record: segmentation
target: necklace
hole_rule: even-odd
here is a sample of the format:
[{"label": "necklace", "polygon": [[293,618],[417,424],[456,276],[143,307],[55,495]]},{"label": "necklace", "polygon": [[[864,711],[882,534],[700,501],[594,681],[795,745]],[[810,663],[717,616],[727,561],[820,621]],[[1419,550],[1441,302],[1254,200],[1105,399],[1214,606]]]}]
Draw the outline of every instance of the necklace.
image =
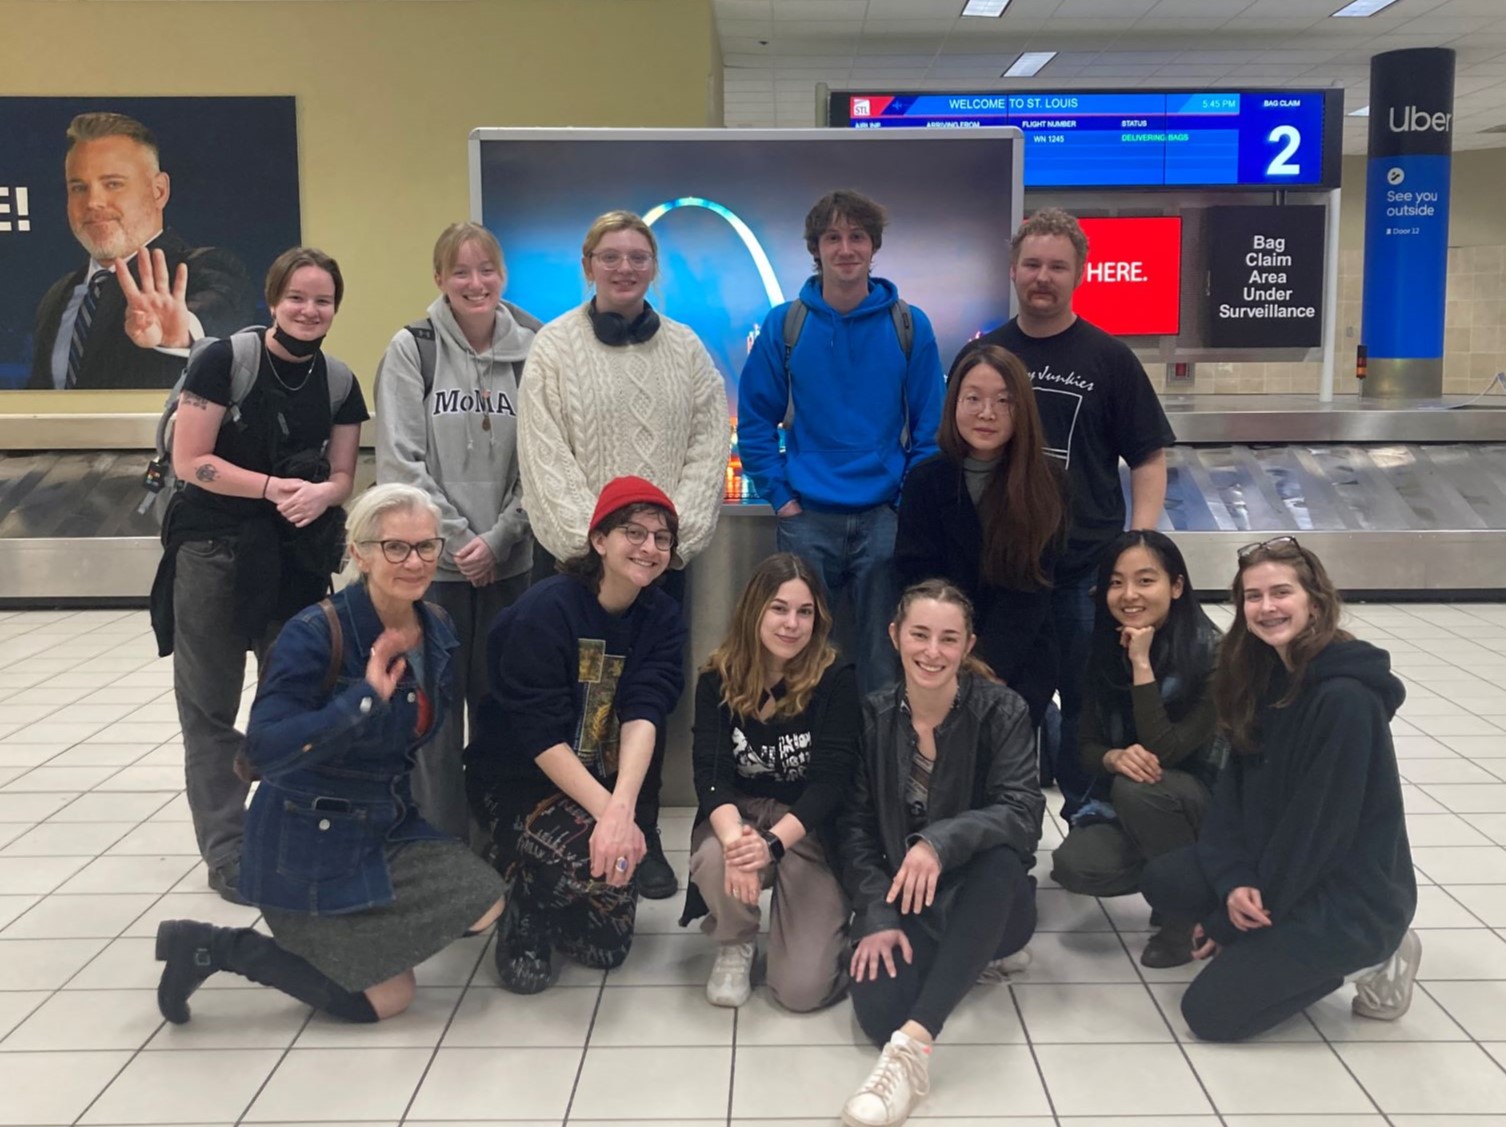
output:
[{"label": "necklace", "polygon": [[289,383],[278,368],[276,360],[269,348],[264,351],[269,368],[280,386],[290,394],[295,394],[303,389],[309,379],[318,356],[317,352],[309,360],[302,372],[302,377],[295,386]]}]

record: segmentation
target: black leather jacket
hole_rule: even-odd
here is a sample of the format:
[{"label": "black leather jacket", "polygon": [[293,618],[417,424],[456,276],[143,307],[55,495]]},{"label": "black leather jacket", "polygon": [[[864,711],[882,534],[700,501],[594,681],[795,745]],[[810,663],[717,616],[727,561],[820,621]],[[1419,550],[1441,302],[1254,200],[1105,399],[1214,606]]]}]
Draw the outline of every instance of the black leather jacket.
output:
[{"label": "black leather jacket", "polygon": [[914,738],[910,715],[904,706],[904,683],[868,695],[863,702],[864,734],[860,764],[850,798],[838,820],[843,882],[855,912],[851,933],[855,940],[877,931],[899,927],[899,908],[884,901],[894,876],[915,836],[933,845],[941,861],[943,886],[949,873],[983,850],[1004,844],[1016,851],[1029,868],[1040,839],[1045,803],[1040,789],[1034,738],[1026,704],[1018,694],[1001,684],[963,673],[953,710],[934,733],[937,754],[929,791],[929,822],[918,835],[910,835],[903,800]]}]

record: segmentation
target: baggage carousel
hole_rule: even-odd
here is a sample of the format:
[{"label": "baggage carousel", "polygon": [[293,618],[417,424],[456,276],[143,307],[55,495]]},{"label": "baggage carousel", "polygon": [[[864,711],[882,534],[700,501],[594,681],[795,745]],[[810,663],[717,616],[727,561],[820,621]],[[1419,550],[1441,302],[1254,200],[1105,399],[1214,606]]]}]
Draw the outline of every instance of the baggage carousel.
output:
[{"label": "baggage carousel", "polygon": [[[1164,400],[1179,442],[1169,453],[1168,497],[1161,528],[1178,537],[1198,589],[1212,594],[1228,586],[1237,547],[1255,540],[1291,533],[1318,552],[1347,592],[1389,597],[1497,596],[1506,586],[1506,407],[1442,403],[1378,405],[1349,396],[1325,406],[1310,398],[1199,396]],[[9,605],[140,604],[148,592],[160,552],[156,506],[140,512],[142,471],[150,455],[155,416],[55,416],[0,418],[0,547],[0,600]],[[733,496],[724,508],[722,527],[691,578],[696,621],[725,621],[712,607],[730,607],[750,568],[773,546],[773,517],[763,503]],[[373,479],[370,448],[362,453],[357,485]]]}]

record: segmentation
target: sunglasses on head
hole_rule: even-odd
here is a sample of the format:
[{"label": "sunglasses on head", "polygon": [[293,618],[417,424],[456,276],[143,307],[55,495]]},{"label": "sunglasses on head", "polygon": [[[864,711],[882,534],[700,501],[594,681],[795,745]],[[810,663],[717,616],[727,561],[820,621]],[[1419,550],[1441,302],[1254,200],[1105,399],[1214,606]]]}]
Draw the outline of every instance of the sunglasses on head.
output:
[{"label": "sunglasses on head", "polygon": [[1301,546],[1295,536],[1285,535],[1258,542],[1251,543],[1240,547],[1237,551],[1238,562],[1242,565],[1252,556],[1256,553],[1264,550],[1273,552],[1285,550],[1290,550],[1305,557],[1305,550]]}]

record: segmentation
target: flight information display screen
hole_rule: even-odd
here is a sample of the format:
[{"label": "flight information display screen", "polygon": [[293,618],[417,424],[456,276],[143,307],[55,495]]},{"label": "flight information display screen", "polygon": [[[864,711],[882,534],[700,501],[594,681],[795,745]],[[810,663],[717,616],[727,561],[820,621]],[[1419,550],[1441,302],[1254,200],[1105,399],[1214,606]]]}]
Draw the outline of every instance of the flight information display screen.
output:
[{"label": "flight information display screen", "polygon": [[1179,90],[1175,91],[939,93],[832,93],[830,123],[837,127],[958,129],[1003,125],[1018,127],[1024,134],[1024,179],[1026,188],[1132,188],[1199,187],[1325,188],[1338,187],[1342,122],[1342,90]]}]

